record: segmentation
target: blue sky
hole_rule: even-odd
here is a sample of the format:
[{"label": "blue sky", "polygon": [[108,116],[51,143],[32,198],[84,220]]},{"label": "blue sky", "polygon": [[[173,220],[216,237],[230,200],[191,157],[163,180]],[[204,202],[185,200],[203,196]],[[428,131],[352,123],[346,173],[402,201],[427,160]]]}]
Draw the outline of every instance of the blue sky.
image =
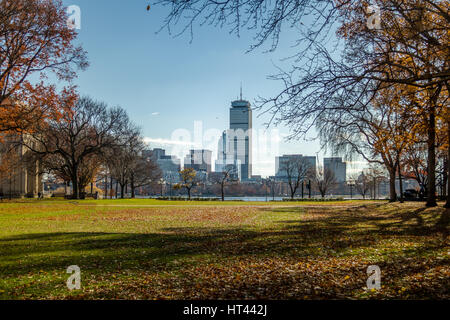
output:
[{"label": "blue sky", "polygon": [[[282,88],[280,83],[266,79],[270,75],[277,72],[273,64],[281,64],[280,60],[293,52],[291,46],[295,38],[295,31],[285,33],[281,45],[276,52],[268,54],[261,49],[246,53],[252,41],[251,35],[245,33],[239,38],[226,30],[210,26],[196,27],[192,44],[189,34],[173,37],[165,30],[157,34],[167,12],[164,8],[152,7],[150,11],[145,11],[148,1],[142,0],[127,1],[117,0],[64,0],[65,5],[78,5],[81,9],[81,28],[78,40],[88,52],[90,67],[76,80],[80,93],[106,102],[111,106],[119,105],[126,109],[131,117],[142,129],[144,135],[148,140],[169,143],[175,130],[185,129],[193,134],[195,121],[202,121],[203,132],[210,129],[227,130],[230,104],[239,94],[239,88],[242,81],[244,98],[253,103],[258,96],[270,97]],[[319,142],[294,141],[290,142],[281,141],[276,152],[281,154],[296,153],[315,155],[319,150]],[[275,169],[274,148],[269,147],[273,153],[254,157],[254,174],[273,175]],[[268,118],[254,112],[254,129],[263,130]],[[151,147],[163,146],[170,152],[173,145],[167,144],[150,143]],[[278,127],[280,134],[285,135],[289,132],[287,128]],[[273,131],[268,131],[269,137],[274,135]]]}]

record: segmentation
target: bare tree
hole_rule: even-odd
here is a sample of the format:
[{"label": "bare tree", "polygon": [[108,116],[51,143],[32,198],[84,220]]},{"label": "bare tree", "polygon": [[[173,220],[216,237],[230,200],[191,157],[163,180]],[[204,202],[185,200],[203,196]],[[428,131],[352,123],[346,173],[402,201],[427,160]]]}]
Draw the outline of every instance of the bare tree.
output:
[{"label": "bare tree", "polygon": [[220,172],[218,172],[210,178],[213,183],[220,185],[221,191],[221,197],[222,201],[225,201],[225,186],[229,183],[235,182],[239,180],[234,176],[236,169],[234,165],[228,165]]},{"label": "bare tree", "polygon": [[291,199],[294,199],[296,193],[298,189],[307,177],[311,176],[311,165],[303,159],[295,157],[290,157],[283,161],[280,165],[280,170],[285,173],[290,190]]},{"label": "bare tree", "polygon": [[113,155],[107,162],[111,170],[112,175],[119,185],[121,193],[121,198],[125,198],[125,190],[129,184],[131,191],[131,197],[135,198],[135,189],[148,185],[153,181],[160,178],[161,174],[157,165],[151,158],[147,159],[142,154],[145,149],[145,145],[139,129],[134,124],[127,120],[127,121],[123,123],[123,130],[124,134],[120,137],[118,137],[119,141],[118,145],[112,149]]},{"label": "bare tree", "polygon": [[132,167],[130,173],[130,179],[131,197],[135,199],[135,190],[138,188],[144,187],[149,185],[153,182],[158,180],[162,177],[162,173],[159,167],[155,161],[151,158],[144,157],[141,155],[139,155],[133,159]]},{"label": "bare tree", "polygon": [[111,178],[113,178],[120,187],[120,193],[122,200],[125,196],[125,189],[129,182],[131,168],[133,159],[135,155],[126,147],[115,147],[114,150],[114,156],[108,162],[108,164],[111,169]]},{"label": "bare tree", "polygon": [[354,178],[355,184],[355,188],[357,192],[363,196],[363,199],[365,199],[370,190],[370,183],[371,181],[369,177],[363,172],[362,171],[360,175]]},{"label": "bare tree", "polygon": [[322,198],[324,198],[329,191],[336,185],[337,181],[334,172],[328,168],[320,167],[319,167],[315,175],[314,179],[314,183],[317,189],[320,193]]},{"label": "bare tree", "polygon": [[[65,159],[56,154],[34,154],[34,161],[39,161],[40,165],[40,174],[52,174],[57,178],[68,183],[72,181],[70,168],[66,163]],[[83,198],[85,189],[88,185],[93,183],[100,170],[101,164],[101,158],[96,154],[89,154],[79,163],[78,167],[77,180],[78,180],[77,185],[79,196]]]},{"label": "bare tree", "polygon": [[380,183],[385,180],[385,170],[383,170],[383,167],[377,164],[372,164],[370,167],[365,170],[365,174],[368,178],[368,180],[370,187],[372,191],[372,197],[374,200],[377,199],[377,195],[378,189]]},{"label": "bare tree", "polygon": [[119,184],[120,188],[121,198],[123,199],[125,196],[125,188],[129,181],[130,175],[131,165],[130,161],[132,161],[132,155],[127,152],[126,150],[116,149],[114,158],[109,161],[109,164],[111,168],[111,177]]},{"label": "bare tree", "polygon": [[[78,100],[75,105],[63,105],[64,113],[48,119],[37,125],[37,130],[30,133],[32,140],[22,140],[23,144],[41,158],[44,163],[50,163],[51,171],[58,171],[63,176],[70,178],[73,188],[73,198],[78,199],[84,183],[80,178],[84,175],[83,170],[87,169],[89,161],[94,161],[94,157],[101,157],[106,150],[122,143],[118,137],[124,136],[124,124],[129,121],[126,112],[120,108],[108,109],[104,103],[97,102],[86,97]],[[99,168],[94,166],[90,168]]]}]

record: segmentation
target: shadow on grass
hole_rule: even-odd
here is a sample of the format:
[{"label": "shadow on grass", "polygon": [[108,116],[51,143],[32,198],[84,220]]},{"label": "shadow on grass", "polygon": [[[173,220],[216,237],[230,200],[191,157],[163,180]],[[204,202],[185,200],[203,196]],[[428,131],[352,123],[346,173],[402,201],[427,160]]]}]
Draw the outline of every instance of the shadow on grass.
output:
[{"label": "shadow on grass", "polygon": [[[109,233],[87,232],[29,234],[0,238],[0,251],[3,261],[0,273],[15,276],[44,269],[63,269],[69,265],[80,264],[88,269],[103,268],[156,268],[160,265],[165,265],[176,259],[205,255],[212,255],[218,259],[251,255],[270,256],[320,257],[321,253],[316,249],[330,250],[336,254],[352,249],[361,249],[373,247],[381,236],[424,236],[442,233],[444,237],[448,234],[449,210],[444,210],[436,224],[425,224],[421,214],[424,208],[398,215],[388,215],[388,218],[398,218],[394,223],[385,216],[375,216],[359,214],[329,214],[313,220],[301,219],[296,220],[278,221],[276,228],[257,230],[238,228],[203,228],[183,227],[162,229],[162,233],[139,234],[129,233]],[[284,212],[296,212],[305,209],[299,208],[278,208],[269,211]],[[432,245],[422,250],[434,250],[440,248]],[[413,250],[422,251],[421,246]]]},{"label": "shadow on grass", "polygon": [[[335,257],[349,256],[351,250],[371,250],[380,240],[406,237],[429,236],[429,241],[417,242],[417,246],[406,247],[399,254],[394,254],[387,260],[377,262],[391,278],[398,279],[424,270],[423,257],[446,248],[446,242],[440,239],[447,237],[450,210],[433,210],[418,209],[397,213],[383,213],[378,215],[364,214],[370,207],[347,210],[324,210],[325,214],[312,219],[305,219],[303,215],[308,215],[308,209],[291,207],[273,209],[261,208],[262,211],[303,213],[298,219],[279,221],[266,228],[256,229],[249,227],[212,228],[190,227],[165,228],[159,233],[138,234],[132,233],[82,232],[26,234],[0,238],[0,273],[3,277],[11,278],[38,273],[42,270],[64,273],[68,265],[79,265],[83,270],[93,274],[114,273],[124,271],[135,273],[182,272],[187,264],[226,263],[235,259],[244,259],[248,257],[262,258],[266,257],[292,260],[305,258],[319,261],[331,255]],[[245,284],[238,285],[220,298],[237,298],[240,290],[252,293],[252,296],[269,298],[276,293],[275,283],[260,283],[259,286],[264,288],[264,293],[254,291]],[[312,278],[293,278],[289,275],[280,274],[277,281],[277,289],[289,291],[289,287],[301,280],[309,282],[306,294],[318,283]],[[434,262],[426,267],[447,265],[449,259]],[[348,289],[364,286],[362,281],[349,285]],[[324,291],[318,294],[323,297],[336,297],[335,293],[329,294]],[[187,279],[187,286],[193,284],[194,279]],[[364,279],[365,269],[358,271]],[[346,270],[338,270],[344,278]],[[402,268],[406,263],[410,268]],[[433,295],[426,290],[426,294]]]},{"label": "shadow on grass", "polygon": [[[370,213],[384,206],[384,204],[379,205],[368,205],[342,210],[330,207],[321,209],[320,210],[323,215],[310,222],[301,219],[295,220],[279,221],[279,223],[285,224],[289,224],[291,229],[296,229],[300,230],[305,228],[309,225],[313,230],[319,224],[329,233],[340,233],[344,232],[350,228],[357,228],[363,225],[372,229],[374,234],[383,235],[423,236],[440,234],[444,237],[449,235],[450,215],[450,209],[436,208],[430,210],[424,207],[412,210],[405,210],[405,212],[397,212],[375,215],[367,214],[367,210]],[[309,211],[307,208],[298,207],[294,208],[280,208],[269,210],[273,212],[288,213],[305,213],[314,212],[315,210]],[[425,223],[423,215],[425,212],[428,219],[434,220],[434,223]],[[363,233],[368,233],[365,229]]]}]

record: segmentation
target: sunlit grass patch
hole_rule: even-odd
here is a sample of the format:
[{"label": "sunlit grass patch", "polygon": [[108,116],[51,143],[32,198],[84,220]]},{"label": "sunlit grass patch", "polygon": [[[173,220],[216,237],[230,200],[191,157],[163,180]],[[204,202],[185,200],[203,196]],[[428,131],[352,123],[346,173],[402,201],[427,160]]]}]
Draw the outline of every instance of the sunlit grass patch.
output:
[{"label": "sunlit grass patch", "polygon": [[[388,204],[384,202],[351,203],[336,205],[311,206],[300,204],[290,204],[273,206],[244,203],[222,205],[194,206],[190,204],[171,206],[127,206],[124,200],[121,206],[92,205],[88,202],[72,203],[60,201],[31,201],[27,203],[0,203],[0,299],[115,299],[256,299],[401,298],[449,298],[449,269],[448,212],[441,208],[426,209],[420,204]],[[380,266],[382,273],[382,290],[374,292],[366,289],[367,267],[372,264]],[[66,267],[77,264],[82,270],[82,290],[69,291],[64,283],[68,277]]]}]

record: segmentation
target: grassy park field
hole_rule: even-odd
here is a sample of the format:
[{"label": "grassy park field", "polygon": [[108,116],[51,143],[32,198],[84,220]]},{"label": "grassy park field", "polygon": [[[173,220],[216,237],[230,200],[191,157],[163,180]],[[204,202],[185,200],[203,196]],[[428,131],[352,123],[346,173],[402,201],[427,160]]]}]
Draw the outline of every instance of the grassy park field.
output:
[{"label": "grassy park field", "polygon": [[[153,200],[89,200],[83,201],[43,200],[26,200],[18,202],[0,202],[0,299],[348,299],[450,299],[450,279],[449,212],[441,207],[427,209],[420,203],[390,204],[383,201],[309,202],[296,203],[192,202],[168,202]],[[369,265],[378,265],[381,270],[381,290],[366,289],[367,269]],[[66,286],[68,275],[66,268],[75,264],[81,268],[81,289],[69,291]]]}]

